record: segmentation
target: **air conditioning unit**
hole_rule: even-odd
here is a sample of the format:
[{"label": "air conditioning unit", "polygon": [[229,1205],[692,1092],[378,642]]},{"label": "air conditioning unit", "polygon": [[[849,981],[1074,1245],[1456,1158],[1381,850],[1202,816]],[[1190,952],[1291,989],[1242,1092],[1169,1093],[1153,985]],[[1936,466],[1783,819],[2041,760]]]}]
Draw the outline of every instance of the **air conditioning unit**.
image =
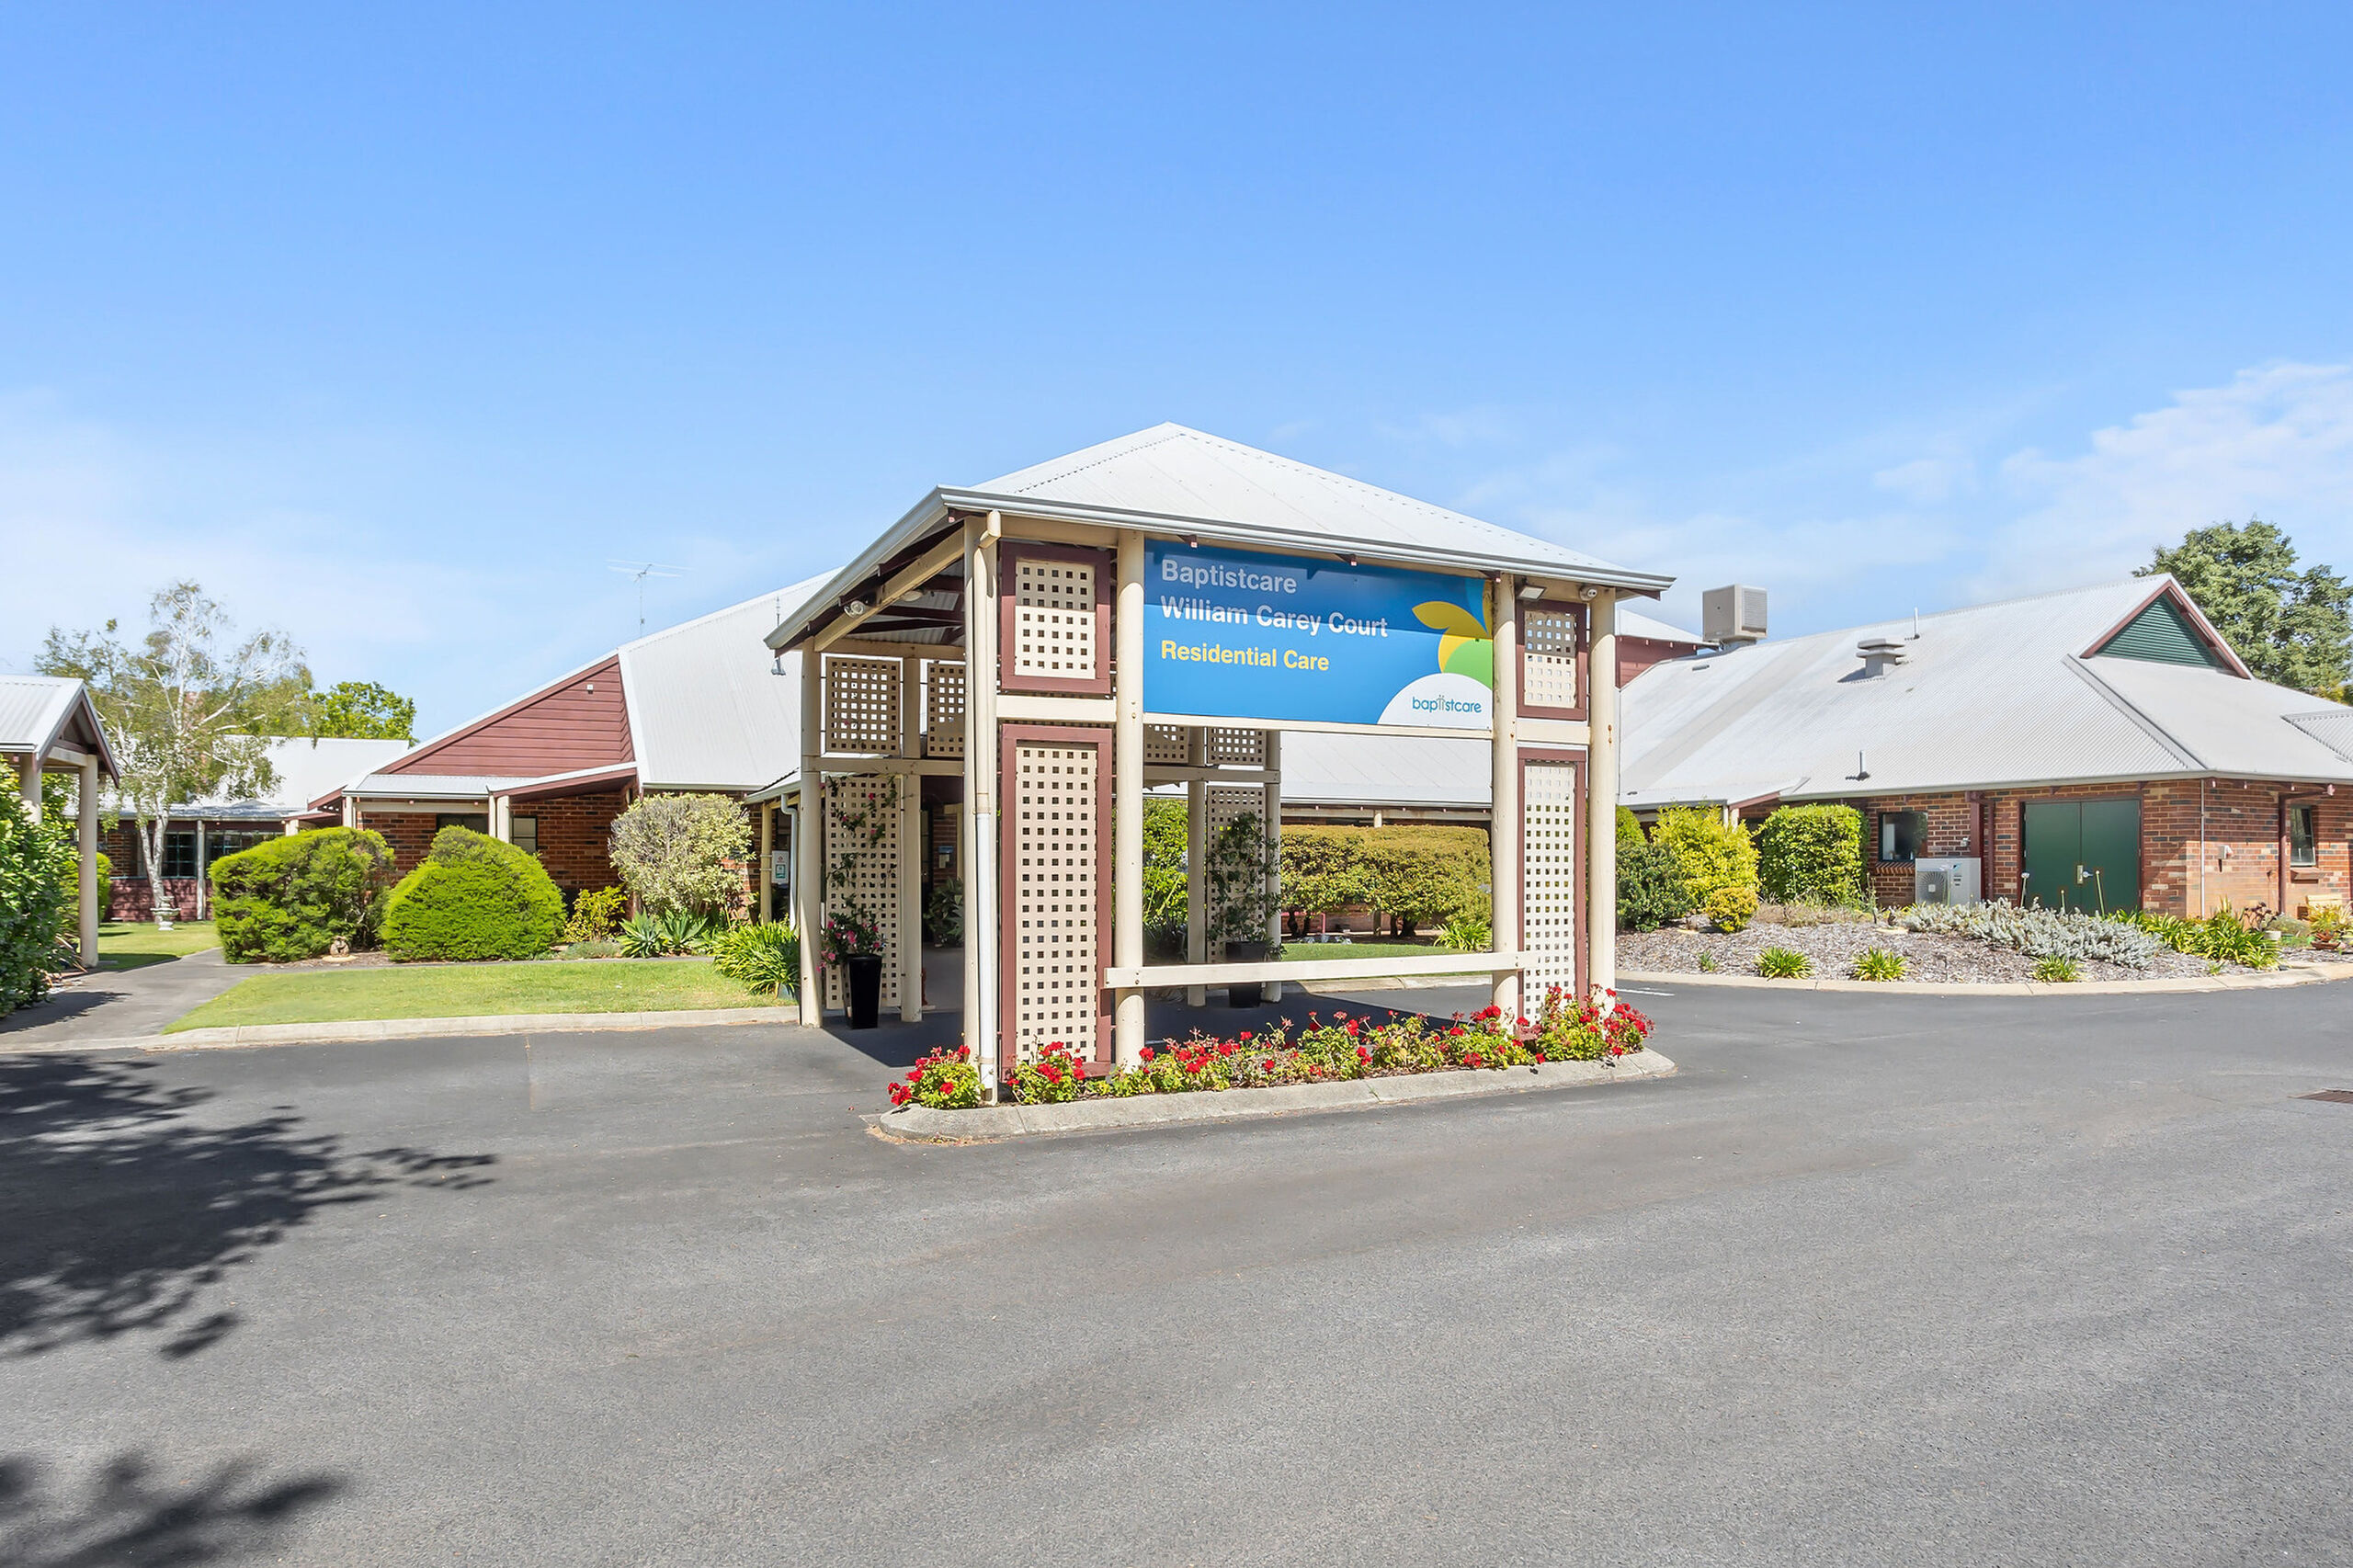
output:
[{"label": "air conditioning unit", "polygon": [[1702,597],[1703,640],[1725,647],[1756,642],[1767,636],[1767,594],[1761,587],[1736,585],[1705,590]]},{"label": "air conditioning unit", "polygon": [[1982,902],[1981,858],[1922,858],[1915,860],[1915,902],[1921,903],[1958,904]]}]

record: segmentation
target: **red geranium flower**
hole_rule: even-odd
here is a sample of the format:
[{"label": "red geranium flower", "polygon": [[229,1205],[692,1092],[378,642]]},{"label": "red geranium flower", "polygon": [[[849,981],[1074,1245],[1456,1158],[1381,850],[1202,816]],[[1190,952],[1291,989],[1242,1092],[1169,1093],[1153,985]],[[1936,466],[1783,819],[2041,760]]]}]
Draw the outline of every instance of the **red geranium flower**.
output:
[{"label": "red geranium flower", "polygon": [[1140,1055],[1141,1060],[1147,1062],[1153,1061],[1155,1055],[1154,1048],[1146,1046],[1141,1049]]}]

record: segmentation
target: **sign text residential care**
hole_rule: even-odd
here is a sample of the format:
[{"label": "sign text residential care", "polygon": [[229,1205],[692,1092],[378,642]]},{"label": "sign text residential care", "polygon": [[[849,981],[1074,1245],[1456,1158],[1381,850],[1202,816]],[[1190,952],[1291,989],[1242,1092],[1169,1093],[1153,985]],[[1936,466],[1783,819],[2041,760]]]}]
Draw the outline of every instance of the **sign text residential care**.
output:
[{"label": "sign text residential care", "polygon": [[1150,711],[1203,716],[1483,730],[1491,728],[1493,643],[1483,619],[1484,584],[1477,578],[1151,541],[1147,550],[1143,706]]}]

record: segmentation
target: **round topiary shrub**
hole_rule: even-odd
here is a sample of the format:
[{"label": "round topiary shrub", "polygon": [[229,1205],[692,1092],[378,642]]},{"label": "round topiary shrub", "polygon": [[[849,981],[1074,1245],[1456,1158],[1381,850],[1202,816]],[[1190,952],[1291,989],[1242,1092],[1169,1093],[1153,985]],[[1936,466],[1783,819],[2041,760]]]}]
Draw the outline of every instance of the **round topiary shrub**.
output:
[{"label": "round topiary shrub", "polygon": [[211,867],[212,909],[224,956],[231,963],[297,961],[325,955],[338,938],[357,949],[372,945],[394,858],[383,836],[370,829],[334,827],[275,838],[215,861]]},{"label": "round topiary shrub", "polygon": [[564,919],[563,895],[536,858],[513,846],[454,825],[438,833],[426,860],[392,889],[382,921],[382,947],[397,960],[468,960],[536,958],[554,943]]}]

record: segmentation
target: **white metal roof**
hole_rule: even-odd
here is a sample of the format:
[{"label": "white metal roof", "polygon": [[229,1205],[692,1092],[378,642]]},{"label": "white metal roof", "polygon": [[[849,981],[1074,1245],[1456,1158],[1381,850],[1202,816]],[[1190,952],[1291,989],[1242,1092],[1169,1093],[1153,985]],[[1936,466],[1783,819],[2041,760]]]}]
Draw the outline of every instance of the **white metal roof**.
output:
[{"label": "white metal roof", "polygon": [[791,642],[843,596],[870,579],[881,565],[945,526],[951,515],[998,511],[1179,534],[1224,542],[1329,554],[1353,551],[1387,562],[1472,571],[1498,571],[1621,587],[1653,595],[1671,585],[1672,577],[1617,566],[1595,557],[1301,462],[1174,424],[1164,424],[999,477],[975,488],[937,488],[825,584],[801,614],[788,617],[766,639],[772,648]]},{"label": "white metal roof", "polygon": [[338,737],[271,738],[267,753],[277,780],[267,797],[233,800],[222,795],[174,806],[176,814],[212,817],[275,817],[302,812],[310,801],[345,787],[404,754],[410,747],[404,740]]},{"label": "white metal roof", "polygon": [[1703,641],[1699,635],[1635,611],[1621,605],[1616,612],[1616,630],[1620,634],[1671,642],[1678,642],[1696,647],[1703,645]]},{"label": "white metal roof", "polygon": [[1461,806],[1483,808],[1491,804],[1492,749],[1488,740],[1303,732],[1284,733],[1281,744],[1281,792],[1286,802],[1350,806]]},{"label": "white metal roof", "polygon": [[[2081,656],[2170,580],[2137,578],[1921,617],[1915,640],[1911,618],[1668,661],[1627,686],[1621,798],[1631,806],[1748,800],[1773,793],[1798,800],[2001,786],[2214,774],[2234,777],[2353,781],[2353,764],[2285,717],[2334,710],[2307,695],[2204,668],[2109,656]],[[1875,677],[1865,675],[1857,644],[1869,636],[1897,639],[1907,661]]]},{"label": "white metal roof", "polygon": [[625,644],[618,651],[639,779],[647,788],[746,790],[767,783],[797,766],[800,756],[798,653],[786,657],[784,674],[779,675],[762,636],[807,600],[827,579],[818,576]]},{"label": "white metal roof", "polygon": [[86,739],[97,746],[102,771],[113,777],[114,762],[110,744],[83,681],[74,677],[0,675],[0,753],[47,755],[79,716]]}]

